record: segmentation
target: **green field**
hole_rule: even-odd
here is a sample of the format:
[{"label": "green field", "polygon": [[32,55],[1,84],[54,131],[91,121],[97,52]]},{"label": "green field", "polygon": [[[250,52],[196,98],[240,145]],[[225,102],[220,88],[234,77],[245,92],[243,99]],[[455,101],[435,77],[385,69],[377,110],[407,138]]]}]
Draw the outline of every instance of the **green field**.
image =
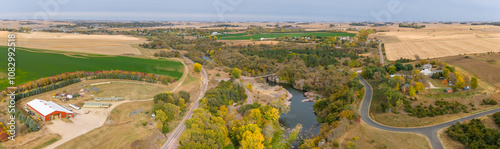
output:
[{"label": "green field", "polygon": [[309,35],[316,36],[326,36],[330,37],[339,36],[343,36],[341,37],[347,36],[352,37],[356,35],[357,34],[349,33],[339,33],[321,32],[306,32],[302,33],[278,33],[260,34],[246,35],[246,33],[226,34],[221,35],[217,35],[218,40],[250,40],[250,38],[251,38],[255,40],[259,40],[262,38],[276,38],[286,36],[296,37]]},{"label": "green field", "polygon": [[[120,56],[111,56],[77,53],[65,52],[47,53],[49,50],[36,50],[17,47],[15,59],[16,59],[16,85],[20,85],[28,82],[34,80],[67,72],[84,71],[118,70],[131,71],[136,71],[146,73],[151,73],[161,75],[173,76],[177,81],[182,75],[184,67],[182,63],[174,60],[160,59],[148,59]],[[7,47],[3,46],[0,46],[0,55],[2,55],[2,64],[0,66],[0,74],[6,74],[7,70]],[[0,82],[0,90],[2,90],[6,87],[10,86],[4,75],[1,75]]]}]

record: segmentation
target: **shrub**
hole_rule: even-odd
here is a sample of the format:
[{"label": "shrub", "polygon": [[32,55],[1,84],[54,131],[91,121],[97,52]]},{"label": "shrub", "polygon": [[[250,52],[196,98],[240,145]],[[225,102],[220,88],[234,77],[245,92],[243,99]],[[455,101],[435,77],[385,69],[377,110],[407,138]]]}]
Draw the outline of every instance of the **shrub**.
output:
[{"label": "shrub", "polygon": [[483,99],[482,102],[483,105],[496,105],[497,103],[498,102],[492,99]]}]

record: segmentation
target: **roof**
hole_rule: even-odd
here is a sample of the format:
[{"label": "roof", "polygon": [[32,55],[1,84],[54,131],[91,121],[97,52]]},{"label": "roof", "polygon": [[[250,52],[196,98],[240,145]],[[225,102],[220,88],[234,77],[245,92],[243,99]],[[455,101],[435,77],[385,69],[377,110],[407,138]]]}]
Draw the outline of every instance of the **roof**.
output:
[{"label": "roof", "polygon": [[405,84],[401,87],[410,87],[410,85],[409,84]]},{"label": "roof", "polygon": [[35,99],[31,101],[26,104],[35,110],[39,113],[44,116],[46,116],[56,111],[59,111],[67,113],[74,113],[58,104],[51,101],[47,101],[38,99]]},{"label": "roof", "polygon": [[422,69],[430,69],[428,70],[432,69],[432,64],[428,63],[429,64],[424,64],[422,67]]}]

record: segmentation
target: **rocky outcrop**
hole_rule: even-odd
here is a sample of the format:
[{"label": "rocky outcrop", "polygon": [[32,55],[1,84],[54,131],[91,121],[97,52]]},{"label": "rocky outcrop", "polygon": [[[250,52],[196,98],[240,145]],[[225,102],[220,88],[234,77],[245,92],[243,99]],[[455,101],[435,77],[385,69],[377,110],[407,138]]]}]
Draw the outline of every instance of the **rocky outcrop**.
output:
[{"label": "rocky outcrop", "polygon": [[318,98],[316,97],[320,97],[321,96],[312,92],[306,92],[305,91],[304,96],[307,98],[301,101],[304,102],[313,102]]},{"label": "rocky outcrop", "polygon": [[303,79],[299,79],[301,80],[296,81],[293,85],[294,88],[299,90],[303,90],[304,84],[305,84],[305,80]]}]

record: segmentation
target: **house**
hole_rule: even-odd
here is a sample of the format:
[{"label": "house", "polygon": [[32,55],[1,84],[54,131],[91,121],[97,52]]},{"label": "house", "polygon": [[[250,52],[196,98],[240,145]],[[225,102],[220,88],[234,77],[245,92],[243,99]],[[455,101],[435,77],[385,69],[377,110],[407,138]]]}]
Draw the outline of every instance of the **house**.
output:
[{"label": "house", "polygon": [[405,84],[401,87],[401,91],[406,92],[409,90],[410,85],[409,84]]},{"label": "house", "polygon": [[73,112],[68,108],[64,106],[58,104],[51,101],[47,101],[38,99],[34,99],[26,104],[25,109],[29,113],[37,116],[43,121],[48,121],[56,119],[74,117],[75,113]]},{"label": "house", "polygon": [[447,88],[446,87],[445,92],[452,93],[453,92],[452,88]]},{"label": "house", "polygon": [[431,76],[433,74],[432,71],[425,69],[421,71],[420,72],[420,73],[427,76]]},{"label": "house", "polygon": [[428,63],[426,64],[424,64],[421,69],[422,71],[425,70],[431,71],[432,67],[432,64]]}]

